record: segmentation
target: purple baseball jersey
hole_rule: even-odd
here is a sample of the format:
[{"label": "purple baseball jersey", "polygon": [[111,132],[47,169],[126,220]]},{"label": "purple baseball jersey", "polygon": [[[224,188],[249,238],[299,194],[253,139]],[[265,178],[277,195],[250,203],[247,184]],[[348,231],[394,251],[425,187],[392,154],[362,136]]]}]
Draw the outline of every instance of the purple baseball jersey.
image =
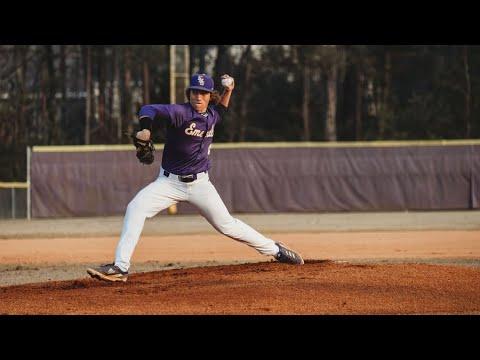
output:
[{"label": "purple baseball jersey", "polygon": [[181,104],[152,104],[143,106],[140,110],[139,114],[139,118],[147,117],[153,119],[160,118],[168,121],[167,131],[162,160],[162,168],[176,175],[185,175],[201,173],[210,169],[210,162],[208,158],[209,152],[209,148],[213,140],[214,130],[215,125],[221,121],[221,114],[227,109],[222,105],[209,106],[205,114],[201,114],[195,111],[189,102]]}]

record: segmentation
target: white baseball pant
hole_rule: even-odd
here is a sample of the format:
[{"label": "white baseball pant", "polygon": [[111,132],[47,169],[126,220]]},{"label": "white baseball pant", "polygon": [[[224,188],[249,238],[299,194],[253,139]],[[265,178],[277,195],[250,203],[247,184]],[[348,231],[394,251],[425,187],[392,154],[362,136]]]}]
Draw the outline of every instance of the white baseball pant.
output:
[{"label": "white baseball pant", "polygon": [[272,239],[267,238],[242,221],[231,216],[215,188],[209,179],[208,173],[197,174],[197,180],[187,183],[179,181],[177,176],[171,173],[168,178],[163,174],[164,170],[161,167],[159,177],[153,182],[141,190],[128,205],[124,220],[122,232],[115,252],[115,264],[123,271],[128,271],[130,264],[130,260],[142,232],[146,218],[151,218],[163,210],[181,201],[187,201],[198,208],[202,216],[219,232],[233,239],[252,247],[262,254],[274,256],[280,250]]}]

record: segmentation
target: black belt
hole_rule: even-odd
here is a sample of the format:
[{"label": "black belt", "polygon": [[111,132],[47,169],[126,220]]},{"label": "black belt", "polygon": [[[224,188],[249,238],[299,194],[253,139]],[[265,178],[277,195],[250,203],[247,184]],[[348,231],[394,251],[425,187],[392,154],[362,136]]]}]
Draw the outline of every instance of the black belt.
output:
[{"label": "black belt", "polygon": [[[197,174],[193,174],[189,175],[177,175],[179,180],[179,181],[187,183],[192,182],[197,179]],[[167,177],[169,177],[170,173],[164,170],[163,174]]]}]

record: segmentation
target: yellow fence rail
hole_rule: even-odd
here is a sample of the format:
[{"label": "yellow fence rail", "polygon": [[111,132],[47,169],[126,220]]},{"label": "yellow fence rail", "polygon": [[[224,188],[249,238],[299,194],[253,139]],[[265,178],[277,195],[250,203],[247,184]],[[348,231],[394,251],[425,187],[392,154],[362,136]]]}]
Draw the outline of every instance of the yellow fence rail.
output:
[{"label": "yellow fence rail", "polygon": [[6,189],[13,188],[22,188],[26,189],[29,187],[29,183],[27,182],[0,182],[0,188]]},{"label": "yellow fence rail", "polygon": [[[234,149],[257,148],[303,148],[307,147],[314,148],[331,148],[354,147],[395,147],[418,146],[453,146],[480,145],[480,139],[464,139],[460,140],[424,140],[402,141],[350,141],[328,142],[254,142],[232,143],[216,143],[212,144],[212,149]],[[130,150],[134,151],[133,145],[127,144],[119,145],[75,145],[53,146],[34,146],[32,149],[33,152],[85,152],[108,151],[121,151]],[[164,144],[155,144],[156,149],[163,149]]]}]

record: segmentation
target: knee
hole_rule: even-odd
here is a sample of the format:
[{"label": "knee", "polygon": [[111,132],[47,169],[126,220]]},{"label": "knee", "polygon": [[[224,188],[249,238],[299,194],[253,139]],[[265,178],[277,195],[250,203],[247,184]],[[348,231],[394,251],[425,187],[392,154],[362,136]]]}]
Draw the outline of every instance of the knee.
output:
[{"label": "knee", "polygon": [[133,200],[128,204],[125,216],[130,219],[135,219],[139,220],[152,217],[155,214],[150,214],[151,212],[148,208],[147,209],[143,203],[137,200]]},{"label": "knee", "polygon": [[227,236],[231,235],[235,232],[236,224],[236,219],[232,217],[227,221],[225,221],[217,225],[217,227],[218,231]]},{"label": "knee", "polygon": [[140,208],[139,203],[139,202],[134,199],[130,201],[127,207],[127,213],[138,212]]}]

